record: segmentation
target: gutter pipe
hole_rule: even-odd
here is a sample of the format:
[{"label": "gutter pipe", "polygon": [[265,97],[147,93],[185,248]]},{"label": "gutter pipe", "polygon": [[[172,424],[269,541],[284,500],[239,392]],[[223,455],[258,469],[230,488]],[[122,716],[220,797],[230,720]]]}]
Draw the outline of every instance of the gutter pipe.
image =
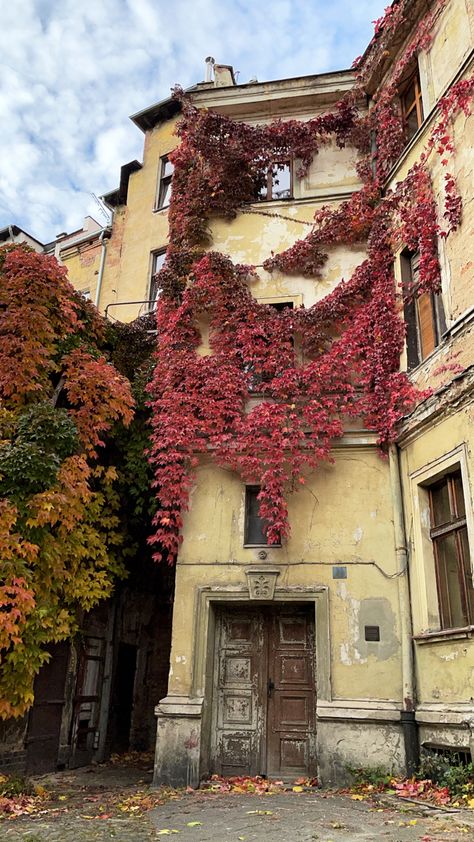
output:
[{"label": "gutter pipe", "polygon": [[405,748],[406,771],[408,776],[412,776],[416,771],[419,765],[419,751],[418,728],[416,721],[414,694],[414,666],[412,640],[412,629],[408,569],[408,555],[403,505],[399,452],[396,444],[391,444],[389,452],[390,477],[394,518],[394,531],[398,578],[398,592],[401,630],[402,694],[403,701],[400,716]]},{"label": "gutter pipe", "polygon": [[99,239],[102,248],[100,262],[97,286],[95,300],[95,305],[98,309],[99,304],[102,286],[103,276],[105,264],[105,260],[107,247],[107,241],[104,234],[109,233],[110,229],[104,228],[101,233]]}]

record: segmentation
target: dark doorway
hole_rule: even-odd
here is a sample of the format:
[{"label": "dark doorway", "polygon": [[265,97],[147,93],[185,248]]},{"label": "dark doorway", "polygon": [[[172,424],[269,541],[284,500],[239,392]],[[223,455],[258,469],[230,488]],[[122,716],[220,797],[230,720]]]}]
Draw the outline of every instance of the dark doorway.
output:
[{"label": "dark doorway", "polygon": [[112,728],[111,751],[119,753],[126,752],[130,746],[130,735],[134,697],[134,688],[137,663],[137,646],[120,642],[118,650],[113,694],[112,709],[113,723]]},{"label": "dark doorway", "polygon": [[217,614],[212,726],[212,771],[227,775],[247,775],[264,774],[274,777],[316,774],[315,748],[314,611],[312,605],[282,605],[272,606],[227,606]]},{"label": "dark doorway", "polygon": [[57,766],[63,708],[65,700],[65,687],[66,677],[69,660],[70,644],[64,641],[48,647],[52,659],[42,667],[35,680],[34,687],[35,702],[29,714],[26,745],[27,751],[27,774],[39,774],[56,770]]}]

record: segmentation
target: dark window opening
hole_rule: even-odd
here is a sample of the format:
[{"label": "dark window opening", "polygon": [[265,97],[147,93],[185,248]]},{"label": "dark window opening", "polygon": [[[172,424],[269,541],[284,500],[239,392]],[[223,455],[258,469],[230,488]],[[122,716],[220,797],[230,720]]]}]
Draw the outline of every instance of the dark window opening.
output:
[{"label": "dark window opening", "polygon": [[174,170],[174,166],[167,156],[161,157],[158,197],[156,208],[159,209],[165,208],[169,206],[170,202],[172,187],[172,179]]},{"label": "dark window opening", "polygon": [[292,198],[293,194],[293,183],[291,161],[286,159],[285,161],[276,161],[271,164],[266,172],[262,174],[264,183],[260,189],[257,197],[258,201],[263,201],[280,200]]},{"label": "dark window opening", "polygon": [[[261,545],[268,546],[269,542],[265,532],[266,522],[259,514],[259,504],[258,495],[260,492],[260,486],[246,486],[245,491],[245,517],[244,540],[244,545],[250,546],[255,545]],[[279,544],[275,545],[272,546],[279,546]]]},{"label": "dark window opening", "polygon": [[431,521],[430,535],[433,545],[441,629],[460,628],[473,624],[474,619],[474,591],[470,566],[470,558],[465,507],[461,474],[460,470],[455,470],[428,488],[429,494]]},{"label": "dark window opening", "polygon": [[472,761],[472,757],[470,749],[462,747],[447,746],[432,744],[434,743],[424,743],[422,746],[423,753],[428,757],[444,758],[450,765],[459,766],[468,766]]},{"label": "dark window opening", "polygon": [[365,626],[364,629],[365,637],[365,641],[377,642],[380,641],[380,626]]},{"label": "dark window opening", "polygon": [[400,95],[403,125],[404,123],[405,137],[407,142],[414,136],[422,124],[424,118],[420,79],[418,69],[416,69],[407,82]]},{"label": "dark window opening", "polygon": [[268,305],[278,312],[282,312],[287,309],[293,310],[294,306],[294,305],[293,301],[281,301],[283,302],[279,302],[271,303]]},{"label": "dark window opening", "polygon": [[156,252],[152,256],[152,269],[149,293],[149,310],[152,311],[156,309],[157,302],[160,292],[157,281],[157,276],[159,272],[163,267],[166,255],[166,249]]},{"label": "dark window opening", "polygon": [[441,293],[428,292],[416,293],[419,282],[419,253],[404,252],[401,258],[402,277],[404,293],[407,297],[404,307],[404,316],[407,328],[406,342],[407,346],[408,369],[412,369],[418,365],[440,345],[443,333],[446,329],[446,325],[442,297]]}]

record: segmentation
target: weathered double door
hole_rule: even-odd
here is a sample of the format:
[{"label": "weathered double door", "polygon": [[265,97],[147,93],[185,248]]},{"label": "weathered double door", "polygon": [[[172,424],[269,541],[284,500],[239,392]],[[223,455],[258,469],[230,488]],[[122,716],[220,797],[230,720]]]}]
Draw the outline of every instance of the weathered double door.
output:
[{"label": "weathered double door", "polygon": [[264,774],[270,777],[290,777],[315,774],[315,696],[314,607],[307,605],[247,606],[224,606],[217,614],[211,745],[211,771],[224,775],[249,775]]}]

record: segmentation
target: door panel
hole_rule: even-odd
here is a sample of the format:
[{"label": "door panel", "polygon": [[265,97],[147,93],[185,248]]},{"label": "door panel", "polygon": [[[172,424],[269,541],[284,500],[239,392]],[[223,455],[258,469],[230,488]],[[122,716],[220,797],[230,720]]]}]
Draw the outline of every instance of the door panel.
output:
[{"label": "door panel", "polygon": [[315,720],[314,665],[314,625],[311,606],[247,606],[225,606],[217,615],[211,751],[213,770],[224,775],[245,775],[266,774],[275,777],[314,773]]},{"label": "door panel", "polygon": [[274,612],[269,624],[269,688],[267,731],[267,774],[272,777],[296,774],[314,774],[312,766],[315,698],[313,669],[314,661],[314,626],[310,612],[304,607],[293,607],[289,609],[284,606]]},{"label": "door panel", "polygon": [[212,754],[216,771],[224,775],[256,775],[261,765],[262,712],[260,703],[262,674],[260,662],[264,656],[264,642],[261,612],[230,608],[220,616],[216,633],[216,674],[214,698]]},{"label": "door panel", "polygon": [[70,645],[68,641],[50,645],[49,650],[52,657],[48,663],[44,664],[37,676],[34,683],[35,700],[29,714],[27,738],[26,742],[27,754],[27,774],[41,774],[56,770],[57,766],[64,701],[65,685],[69,659]]}]

